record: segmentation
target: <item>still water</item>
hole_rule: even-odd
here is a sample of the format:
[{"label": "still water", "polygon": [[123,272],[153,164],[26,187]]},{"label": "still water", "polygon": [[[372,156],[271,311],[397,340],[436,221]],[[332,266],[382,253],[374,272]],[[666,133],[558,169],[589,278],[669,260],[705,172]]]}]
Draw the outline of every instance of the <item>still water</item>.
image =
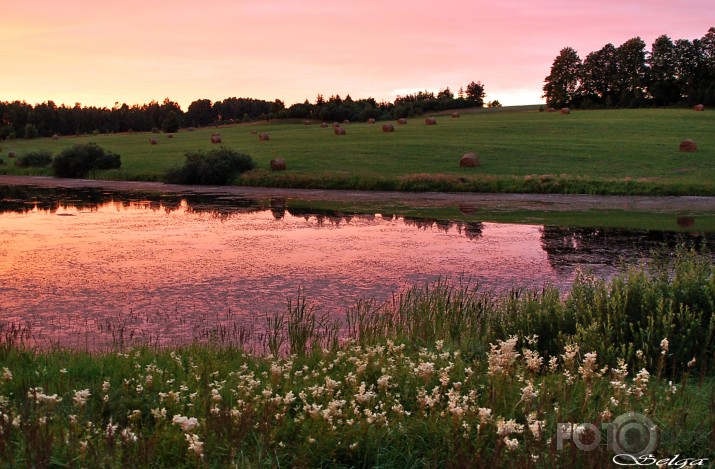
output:
[{"label": "still water", "polygon": [[500,291],[511,288],[538,288],[553,284],[566,292],[578,269],[587,268],[599,275],[612,276],[625,253],[632,261],[663,242],[675,243],[676,234],[569,228],[409,218],[382,213],[354,214],[292,207],[281,199],[259,202],[236,197],[153,197],[105,192],[68,193],[26,198],[4,198],[0,207],[0,327],[18,326],[29,332],[29,345],[98,348],[122,341],[156,344],[180,344],[207,337],[219,324],[259,331],[265,326],[266,315],[286,310],[288,297],[295,300],[300,292],[323,311],[338,317],[359,299],[386,300],[404,288],[444,279],[479,284],[482,289]]}]

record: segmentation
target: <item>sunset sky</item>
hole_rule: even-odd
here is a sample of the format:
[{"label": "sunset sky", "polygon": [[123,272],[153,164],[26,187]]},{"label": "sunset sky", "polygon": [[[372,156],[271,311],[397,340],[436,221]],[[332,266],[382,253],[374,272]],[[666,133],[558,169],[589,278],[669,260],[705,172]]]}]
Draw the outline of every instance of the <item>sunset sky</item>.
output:
[{"label": "sunset sky", "polygon": [[114,103],[141,104],[169,97],[186,109],[193,100],[205,98],[215,101],[234,96],[284,101],[287,106],[322,94],[394,100],[395,96],[421,90],[436,91],[449,86],[453,93],[473,80],[484,83],[488,101],[498,99],[504,105],[541,103],[543,81],[561,47],[574,47],[582,57],[610,42],[617,46],[632,37],[640,36],[649,48],[656,37],[665,33],[673,39],[700,39],[715,22],[713,0],[505,0],[481,1],[451,0],[435,1],[413,0],[354,1],[310,0],[178,0],[166,1],[28,0],[3,3],[0,19],[0,101],[24,100],[32,104],[50,100],[58,103],[113,107]]}]

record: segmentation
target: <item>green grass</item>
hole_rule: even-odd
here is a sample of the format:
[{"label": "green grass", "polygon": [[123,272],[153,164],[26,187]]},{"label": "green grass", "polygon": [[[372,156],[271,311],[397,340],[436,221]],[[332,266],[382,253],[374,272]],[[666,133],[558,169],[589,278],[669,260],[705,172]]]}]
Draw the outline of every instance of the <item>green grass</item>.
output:
[{"label": "green grass", "polygon": [[[185,152],[211,149],[210,134],[219,129],[225,146],[253,155],[260,168],[241,177],[237,184],[296,187],[406,190],[460,190],[494,192],[528,192],[634,194],[715,194],[715,113],[673,109],[581,111],[566,115],[525,110],[488,110],[463,114],[459,120],[440,115],[437,126],[425,126],[423,118],[412,118],[393,133],[382,133],[380,123],[373,125],[358,123],[346,125],[347,135],[335,136],[331,128],[285,122],[198,129],[192,132],[182,130],[171,139],[160,133],[158,145],[149,145],[150,134],[89,136],[2,142],[2,156],[13,150],[19,155],[34,150],[46,149],[56,153],[73,143],[93,141],[122,156],[123,169],[95,174],[96,178],[160,180],[167,169],[181,163]],[[458,160],[465,152],[477,152],[481,164],[477,169],[459,168]],[[699,151],[689,154],[678,152],[678,144],[687,137],[698,142]],[[288,171],[274,174],[268,169],[270,158],[286,158]],[[0,170],[12,174],[39,174],[36,170],[15,169],[5,157],[6,164]],[[268,132],[271,140],[262,143],[251,131]]]}]

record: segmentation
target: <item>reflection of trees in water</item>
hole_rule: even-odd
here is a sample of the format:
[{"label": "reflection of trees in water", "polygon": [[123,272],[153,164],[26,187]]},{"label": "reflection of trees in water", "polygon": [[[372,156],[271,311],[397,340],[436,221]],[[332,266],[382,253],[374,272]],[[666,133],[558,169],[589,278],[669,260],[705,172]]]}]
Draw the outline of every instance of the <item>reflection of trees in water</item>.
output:
[{"label": "reflection of trees in water", "polygon": [[469,222],[411,217],[404,217],[404,223],[409,226],[413,226],[419,229],[428,230],[436,227],[440,231],[448,232],[452,229],[456,229],[460,234],[464,234],[468,239],[477,239],[482,236],[483,224],[480,222]]},{"label": "reflection of trees in water", "polygon": [[[357,214],[336,210],[313,208],[289,207],[285,198],[277,197],[261,201],[229,195],[173,194],[163,194],[132,192],[116,192],[89,188],[85,189],[41,188],[9,186],[0,188],[0,213],[27,213],[35,209],[52,213],[58,210],[73,207],[86,211],[93,211],[110,204],[118,208],[138,208],[156,212],[163,211],[167,214],[184,208],[188,213],[205,214],[221,219],[227,219],[236,215],[269,210],[276,220],[284,219],[286,213],[309,220],[314,220],[315,227],[330,226],[338,226],[349,223],[356,219],[364,223],[377,223],[376,214]],[[481,222],[466,222],[432,218],[403,217],[405,225],[424,230],[435,228],[446,233],[453,229],[473,240],[481,237],[483,226]],[[387,221],[399,220],[398,215],[384,214],[381,219]]]},{"label": "reflection of trees in water", "polygon": [[682,243],[691,243],[695,246],[702,245],[703,241],[710,245],[715,239],[715,235],[710,234],[618,229],[612,228],[565,228],[545,225],[542,230],[542,245],[552,267],[563,274],[572,271],[579,265],[584,267],[595,266],[615,266],[624,261],[634,261],[641,258],[647,258],[655,251],[665,248],[673,248]]}]

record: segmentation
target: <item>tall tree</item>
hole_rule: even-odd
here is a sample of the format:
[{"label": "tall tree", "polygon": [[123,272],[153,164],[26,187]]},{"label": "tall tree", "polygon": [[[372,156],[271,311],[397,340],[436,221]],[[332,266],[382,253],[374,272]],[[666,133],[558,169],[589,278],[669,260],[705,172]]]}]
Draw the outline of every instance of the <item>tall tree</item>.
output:
[{"label": "tall tree", "polygon": [[579,90],[580,82],[580,75],[582,63],[578,54],[572,47],[566,47],[561,50],[559,54],[555,59],[552,65],[550,74],[545,79],[545,83],[543,89],[547,104],[552,107],[562,107],[571,105],[576,97]]},{"label": "tall tree", "polygon": [[609,43],[597,51],[589,53],[583,62],[581,72],[582,81],[581,86],[581,94],[585,101],[589,103],[610,106],[612,103],[612,94],[613,82],[617,69],[616,49],[614,45]]},{"label": "tall tree", "polygon": [[479,107],[483,107],[484,103],[485,91],[484,85],[479,81],[475,82],[473,81],[466,86],[466,99],[471,105]]},{"label": "tall tree", "polygon": [[645,80],[647,72],[646,61],[645,42],[638,36],[627,41],[617,48],[617,70],[615,82],[615,88],[619,96],[619,105],[624,106],[638,106],[644,103],[645,91]]},{"label": "tall tree", "polygon": [[666,35],[661,35],[654,41],[647,59],[647,64],[649,68],[648,85],[648,90],[655,105],[667,105],[678,103],[681,98],[681,91],[675,76],[676,60],[675,47],[670,37]]}]

